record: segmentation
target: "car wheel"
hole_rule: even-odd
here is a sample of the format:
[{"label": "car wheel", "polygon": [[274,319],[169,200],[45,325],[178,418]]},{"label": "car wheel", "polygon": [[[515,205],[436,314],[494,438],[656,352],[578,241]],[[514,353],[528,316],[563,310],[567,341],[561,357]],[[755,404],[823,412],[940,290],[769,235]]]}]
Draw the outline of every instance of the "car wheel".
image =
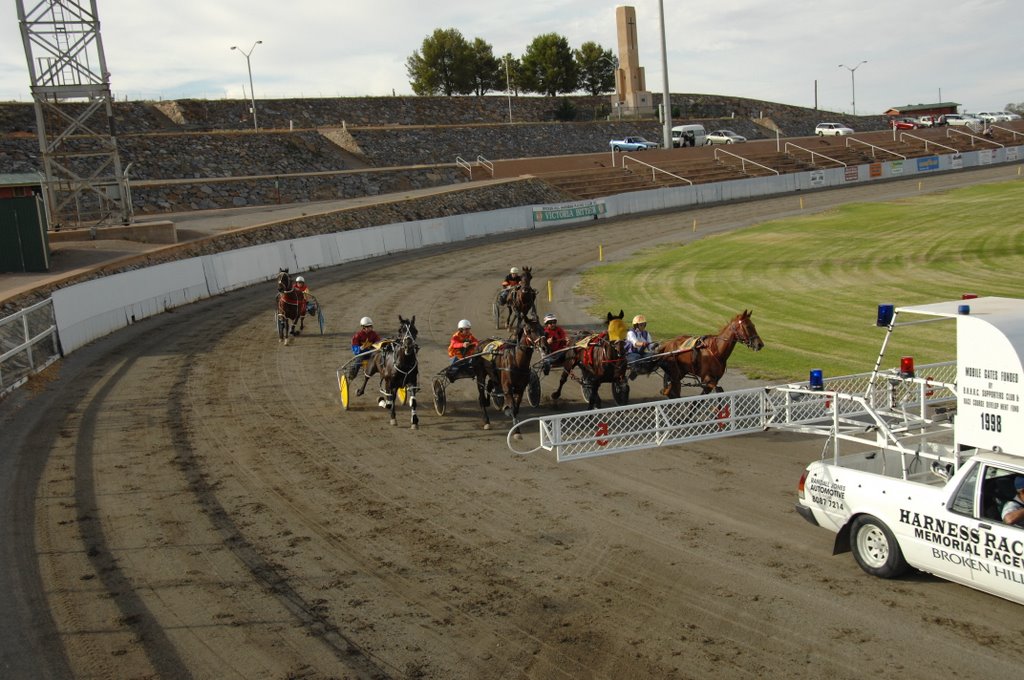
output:
[{"label": "car wheel", "polygon": [[729,144],[733,144],[735,142],[731,139],[730,139],[725,143]]},{"label": "car wheel", "polygon": [[824,136],[824,132],[823,131],[819,131],[818,130],[817,135],[822,137]]},{"label": "car wheel", "polygon": [[853,520],[850,532],[850,543],[854,557],[860,567],[867,573],[882,578],[895,578],[907,572],[909,568],[898,543],[889,528],[876,517],[869,515],[861,515]]}]

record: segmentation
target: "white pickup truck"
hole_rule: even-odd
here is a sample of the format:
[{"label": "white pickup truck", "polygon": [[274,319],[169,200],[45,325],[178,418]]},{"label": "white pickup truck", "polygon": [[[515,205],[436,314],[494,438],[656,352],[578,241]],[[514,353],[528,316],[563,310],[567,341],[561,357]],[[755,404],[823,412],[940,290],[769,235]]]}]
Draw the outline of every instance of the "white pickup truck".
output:
[{"label": "white pickup truck", "polygon": [[[837,533],[834,553],[850,551],[865,572],[885,578],[897,577],[911,567],[1024,604],[1024,527],[1005,524],[1001,519],[1002,506],[1016,495],[1015,480],[1024,480],[1024,365],[1024,300],[984,297],[905,307],[879,306],[879,325],[887,327],[886,338],[866,391],[822,380],[790,387],[787,429],[824,434],[832,439],[822,459],[809,464],[799,482],[797,510],[807,521]],[[898,370],[878,371],[894,328],[931,321],[955,324],[956,362],[915,368],[904,357]],[[920,320],[904,323],[906,315]],[[854,451],[839,451],[853,443]]]}]

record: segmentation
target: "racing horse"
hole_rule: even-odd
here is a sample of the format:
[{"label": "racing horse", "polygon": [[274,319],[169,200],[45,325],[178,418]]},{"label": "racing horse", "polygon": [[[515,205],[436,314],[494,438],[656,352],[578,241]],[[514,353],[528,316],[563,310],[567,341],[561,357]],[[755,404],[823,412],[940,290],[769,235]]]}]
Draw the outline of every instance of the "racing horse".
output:
[{"label": "racing horse", "polygon": [[581,384],[590,409],[600,408],[602,403],[599,394],[600,385],[607,382],[612,384],[613,397],[617,404],[625,404],[628,399],[627,364],[624,349],[624,341],[628,330],[623,320],[625,312],[621,309],[619,315],[614,316],[609,312],[606,318],[608,326],[606,332],[588,336],[576,343],[572,350],[567,351],[559,384],[551,397],[552,401],[560,399],[562,388],[575,367],[579,366],[581,373]]},{"label": "racing horse", "polygon": [[380,373],[380,396],[379,405],[390,410],[390,425],[397,426],[396,407],[400,389],[405,391],[411,412],[411,429],[419,430],[416,395],[418,388],[418,346],[416,342],[418,331],[415,324],[415,314],[411,319],[406,319],[399,315],[399,331],[395,340],[385,340],[380,343],[380,349],[374,356],[372,365],[365,371],[363,384],[356,393],[362,395],[370,376]]},{"label": "racing horse", "polygon": [[290,337],[297,335],[303,330],[306,305],[304,294],[294,288],[288,269],[280,269],[277,278],[278,293],[276,302],[277,308],[277,321],[279,337],[279,341],[287,345]]},{"label": "racing horse", "polygon": [[536,321],[535,303],[538,292],[532,288],[532,267],[523,267],[522,281],[510,291],[506,299],[507,314],[505,327],[509,331],[518,331],[523,325],[525,321],[532,317]]},{"label": "racing horse", "polygon": [[518,416],[524,393],[530,382],[532,373],[531,363],[534,351],[541,343],[544,333],[539,323],[533,320],[527,319],[516,335],[503,344],[493,363],[496,374],[496,379],[504,396],[504,410],[511,416],[513,423],[513,437],[518,440],[523,438],[520,433]]},{"label": "racing horse", "polygon": [[719,383],[725,372],[727,361],[738,341],[754,351],[763,350],[764,344],[751,320],[752,311],[745,310],[731,319],[717,335],[692,336],[682,335],[661,344],[658,351],[669,354],[663,363],[668,366],[667,375],[670,381],[667,397],[679,397],[681,382],[686,376],[692,376],[703,389],[702,394],[722,391]]}]

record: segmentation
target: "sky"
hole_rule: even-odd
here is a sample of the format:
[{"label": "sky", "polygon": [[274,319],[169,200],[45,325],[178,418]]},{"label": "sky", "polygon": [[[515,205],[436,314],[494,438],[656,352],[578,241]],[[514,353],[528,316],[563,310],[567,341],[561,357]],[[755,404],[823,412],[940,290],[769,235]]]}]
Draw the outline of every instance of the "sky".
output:
[{"label": "sky", "polygon": [[[469,42],[479,37],[491,45],[495,55],[522,55],[535,36],[553,32],[565,37],[573,49],[590,40],[617,54],[615,4],[589,0],[293,0],[287,2],[264,0],[95,0],[112,92],[116,100],[237,99],[250,96],[245,50],[249,52],[256,99],[412,95],[405,63],[435,29],[457,28]],[[880,114],[894,106],[951,101],[961,104],[960,111],[1003,110],[1008,103],[1024,102],[1024,72],[1019,65],[1024,14],[1018,0],[931,0],[922,3],[887,0],[722,0],[700,3],[669,0],[663,3],[670,92],[746,97],[849,114]],[[29,75],[18,17],[19,1],[29,13],[41,0],[12,0],[0,14],[0,101],[31,102]],[[636,9],[641,64],[646,70],[647,89],[660,94],[663,74],[658,0],[636,0],[629,4]]]}]

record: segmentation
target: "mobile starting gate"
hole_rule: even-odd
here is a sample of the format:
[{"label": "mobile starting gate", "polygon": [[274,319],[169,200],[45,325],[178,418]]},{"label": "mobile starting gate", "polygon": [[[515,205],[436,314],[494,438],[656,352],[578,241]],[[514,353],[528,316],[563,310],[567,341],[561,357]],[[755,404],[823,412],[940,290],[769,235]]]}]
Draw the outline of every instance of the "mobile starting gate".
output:
[{"label": "mobile starting gate", "polygon": [[554,451],[558,462],[778,429],[827,436],[838,453],[839,441],[857,442],[898,452],[904,460],[932,447],[948,447],[953,437],[950,415],[956,406],[956,361],[919,366],[914,375],[901,374],[898,369],[839,377],[817,383],[806,382],[716,393],[640,404],[533,418],[520,422],[520,431],[539,430],[539,446],[525,451],[516,448],[511,429],[507,438],[509,449],[524,455],[541,450]]}]

